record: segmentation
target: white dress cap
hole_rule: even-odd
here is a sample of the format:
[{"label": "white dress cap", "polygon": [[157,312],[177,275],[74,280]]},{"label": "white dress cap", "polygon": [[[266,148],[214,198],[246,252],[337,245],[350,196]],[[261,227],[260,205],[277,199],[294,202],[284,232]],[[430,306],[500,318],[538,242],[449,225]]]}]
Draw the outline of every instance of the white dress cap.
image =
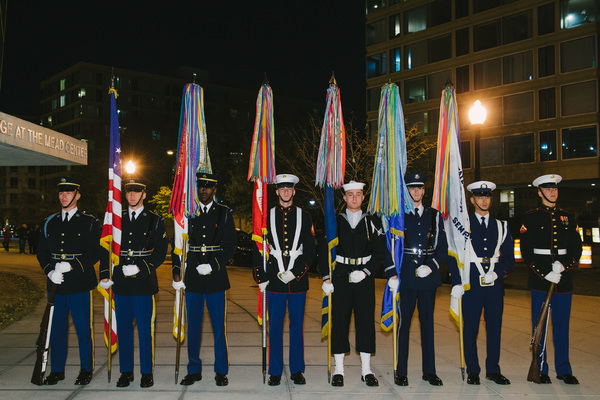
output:
[{"label": "white dress cap", "polygon": [[364,190],[365,183],[357,182],[352,180],[352,181],[349,182],[343,185],[343,188],[345,192],[351,190]]}]

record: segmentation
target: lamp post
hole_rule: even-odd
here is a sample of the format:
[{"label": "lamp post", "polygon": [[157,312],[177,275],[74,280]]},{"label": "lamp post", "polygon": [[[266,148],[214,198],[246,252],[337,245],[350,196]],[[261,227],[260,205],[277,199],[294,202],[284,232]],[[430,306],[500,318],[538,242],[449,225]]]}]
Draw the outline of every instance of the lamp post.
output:
[{"label": "lamp post", "polygon": [[486,109],[482,106],[480,101],[476,100],[469,112],[469,117],[472,127],[474,131],[475,139],[475,147],[474,152],[475,158],[474,181],[480,181],[480,133],[481,127],[485,121],[487,114]]}]

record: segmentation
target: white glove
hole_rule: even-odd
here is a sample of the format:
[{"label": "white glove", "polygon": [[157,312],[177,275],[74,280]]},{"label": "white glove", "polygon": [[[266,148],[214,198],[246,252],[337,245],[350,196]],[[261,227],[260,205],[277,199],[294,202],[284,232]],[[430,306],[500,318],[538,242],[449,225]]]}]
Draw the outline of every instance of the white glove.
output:
[{"label": "white glove", "polygon": [[398,278],[394,279],[390,278],[387,283],[388,287],[394,292],[396,292],[398,291],[399,283],[400,283]]},{"label": "white glove", "polygon": [[327,295],[328,295],[333,292],[334,292],[334,287],[332,283],[329,283],[323,282],[322,287],[323,292]]},{"label": "white glove", "polygon": [[488,271],[488,272],[484,274],[484,283],[493,283],[498,277],[498,275],[493,271]]},{"label": "white glove", "polygon": [[109,279],[105,280],[104,279],[99,282],[99,286],[104,289],[107,290],[115,283],[113,281]]},{"label": "white glove", "polygon": [[64,282],[64,278],[62,272],[61,272],[57,270],[53,270],[48,274],[48,278],[55,284],[59,285]]},{"label": "white glove", "polygon": [[452,288],[451,293],[451,297],[456,299],[460,299],[463,296],[464,292],[464,287],[461,285],[454,285]]},{"label": "white glove", "polygon": [[62,273],[66,273],[71,271],[72,270],[71,266],[68,262],[64,261],[62,262],[56,263],[55,267],[55,271],[56,270]]},{"label": "white glove", "polygon": [[431,268],[429,266],[425,265],[422,265],[417,268],[416,273],[419,278],[424,278],[431,274],[432,272]]},{"label": "white glove", "polygon": [[186,287],[183,281],[178,281],[180,282],[173,281],[172,283],[172,287],[176,290],[185,289]]},{"label": "white glove", "polygon": [[291,270],[288,270],[282,273],[280,271],[277,275],[280,280],[285,284],[286,284],[295,279],[295,277]]},{"label": "white glove", "polygon": [[135,265],[131,264],[132,265],[123,265],[122,267],[123,275],[126,276],[133,276],[140,272],[139,268]]},{"label": "white glove", "polygon": [[560,282],[561,278],[561,274],[556,272],[552,271],[545,276],[545,279],[553,283],[557,284]]},{"label": "white glove", "polygon": [[367,277],[366,276],[365,272],[361,271],[354,271],[350,273],[350,281],[353,283],[358,283],[365,279]]},{"label": "white glove", "polygon": [[266,291],[266,289],[269,283],[269,281],[264,281],[266,282],[259,283],[258,286],[261,292],[262,292]]},{"label": "white glove", "polygon": [[211,273],[212,271],[212,267],[209,265],[211,264],[199,264],[196,269],[200,275],[207,275]]},{"label": "white glove", "polygon": [[565,268],[561,262],[557,260],[553,262],[552,267],[552,271],[560,274],[561,273],[565,270]]}]

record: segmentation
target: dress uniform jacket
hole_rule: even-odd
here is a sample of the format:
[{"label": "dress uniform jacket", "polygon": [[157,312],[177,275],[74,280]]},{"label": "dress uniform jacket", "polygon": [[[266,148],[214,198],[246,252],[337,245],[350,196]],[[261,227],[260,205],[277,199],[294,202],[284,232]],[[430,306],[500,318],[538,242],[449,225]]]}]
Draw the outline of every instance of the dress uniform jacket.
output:
[{"label": "dress uniform jacket", "polygon": [[[267,291],[277,293],[299,293],[308,291],[308,270],[315,260],[316,254],[316,249],[312,221],[309,213],[300,209],[301,223],[298,244],[298,248],[302,247],[302,254],[298,255],[294,262],[291,270],[296,278],[285,285],[276,275],[281,271],[277,259],[273,254],[269,254],[266,273],[264,271],[262,254],[255,248],[253,259],[255,280],[259,283],[269,281]],[[285,271],[289,268],[291,258],[290,253],[293,249],[293,244],[297,227],[297,213],[299,208],[294,205],[285,209],[279,205],[274,208],[276,234],[278,239],[277,246],[281,249]],[[272,211],[270,211],[267,218],[268,242],[271,246],[275,242],[272,230]]]},{"label": "dress uniform jacket", "polygon": [[559,208],[553,208],[542,206],[526,213],[523,218],[523,223],[520,229],[521,250],[524,261],[529,267],[528,287],[532,290],[547,291],[551,283],[544,278],[552,269],[552,263],[556,260],[560,261],[565,268],[560,281],[556,286],[556,292],[561,293],[572,292],[572,269],[577,266],[582,250],[582,241],[577,229],[578,224],[574,214]]},{"label": "dress uniform jacket", "polygon": [[[45,220],[37,254],[38,260],[47,276],[55,268],[55,264],[62,261],[68,262],[73,270],[64,274],[64,282],[57,287],[56,294],[61,295],[80,293],[95,289],[98,283],[94,267],[100,256],[100,227],[95,217],[85,214],[78,210],[67,223],[62,221],[60,212],[52,215]],[[48,278],[48,291],[53,283]]]},{"label": "dress uniform jacket", "polygon": [[[168,245],[164,221],[162,217],[144,208],[141,214],[131,222],[127,208],[122,214],[122,238],[119,265],[114,268],[112,278],[114,282],[114,294],[128,296],[139,296],[152,295],[158,293],[158,286],[156,270],[164,261],[166,256]],[[109,279],[109,253],[105,250],[101,261],[100,272],[100,279]],[[134,277],[124,277],[122,265],[136,265],[140,270]]]},{"label": "dress uniform jacket", "polygon": [[[230,288],[226,267],[227,263],[233,256],[237,248],[237,235],[231,211],[227,206],[214,202],[206,214],[201,213],[189,219],[189,240],[190,250],[187,255],[187,266],[184,279],[187,292],[208,294],[224,291]],[[196,266],[207,263],[213,268],[210,274],[202,276],[197,273]],[[179,256],[173,255],[173,274],[179,276],[181,272],[181,262]]]}]

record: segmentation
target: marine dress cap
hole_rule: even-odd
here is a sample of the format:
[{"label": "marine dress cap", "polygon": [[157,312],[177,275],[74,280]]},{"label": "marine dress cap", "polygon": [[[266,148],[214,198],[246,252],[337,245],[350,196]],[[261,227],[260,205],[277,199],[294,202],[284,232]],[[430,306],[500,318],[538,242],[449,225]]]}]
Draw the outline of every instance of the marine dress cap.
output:
[{"label": "marine dress cap", "polygon": [[424,186],[427,179],[426,175],[422,173],[407,173],[405,176],[405,182],[406,186]]},{"label": "marine dress cap", "polygon": [[558,183],[561,182],[562,178],[560,175],[554,174],[546,174],[548,175],[543,175],[535,179],[532,184],[536,187],[549,188],[554,188],[558,187]]},{"label": "marine dress cap", "polygon": [[210,188],[214,187],[218,183],[218,179],[217,178],[214,174],[203,172],[197,172],[196,177],[197,175],[197,181],[198,187]]},{"label": "marine dress cap", "polygon": [[365,183],[358,182],[351,180],[351,181],[347,183],[342,186],[345,193],[346,192],[350,190],[364,190]]},{"label": "marine dress cap", "polygon": [[125,192],[133,191],[136,192],[140,192],[146,189],[146,185],[139,179],[135,178],[129,178],[124,180],[124,186]]},{"label": "marine dress cap", "polygon": [[276,175],[276,184],[278,188],[291,187],[292,187],[299,182],[299,178],[296,176],[292,174],[278,174],[280,175]]},{"label": "marine dress cap", "polygon": [[496,186],[493,182],[487,181],[478,181],[472,183],[467,186],[467,190],[469,190],[473,195],[477,196],[481,196],[490,195],[493,190],[495,190]]},{"label": "marine dress cap", "polygon": [[61,179],[60,177],[57,187],[59,192],[68,192],[75,191],[79,190],[80,186],[80,184],[79,180],[71,177],[62,177]]}]

